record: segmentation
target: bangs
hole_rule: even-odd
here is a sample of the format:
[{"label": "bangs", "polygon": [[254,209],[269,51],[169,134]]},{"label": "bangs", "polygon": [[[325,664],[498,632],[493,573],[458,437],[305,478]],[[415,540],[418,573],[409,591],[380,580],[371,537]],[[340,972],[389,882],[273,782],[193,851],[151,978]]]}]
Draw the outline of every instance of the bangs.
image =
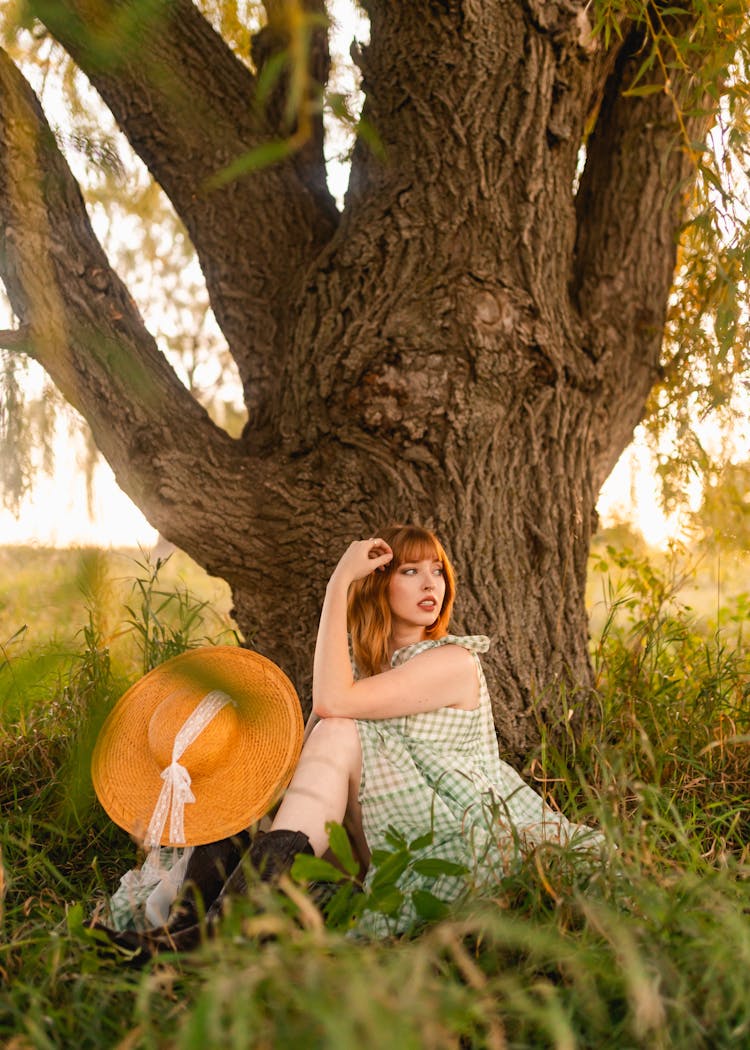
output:
[{"label": "bangs", "polygon": [[431,534],[418,528],[406,527],[390,541],[394,554],[394,563],[399,564],[417,562],[424,560],[434,560],[444,564],[445,558],[442,549]]}]

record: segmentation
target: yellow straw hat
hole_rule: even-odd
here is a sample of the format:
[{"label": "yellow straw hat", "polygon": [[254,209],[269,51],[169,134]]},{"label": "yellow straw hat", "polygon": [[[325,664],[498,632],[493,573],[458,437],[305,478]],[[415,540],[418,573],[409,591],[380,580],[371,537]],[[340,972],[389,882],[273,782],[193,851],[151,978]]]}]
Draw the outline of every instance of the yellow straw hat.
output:
[{"label": "yellow straw hat", "polygon": [[135,683],[119,700],[102,726],[92,757],[92,778],[97,797],[112,820],[146,845],[201,845],[233,835],[262,817],[278,798],[291,779],[301,748],[303,732],[302,714],[294,687],[278,666],[257,653],[230,645],[193,649],[160,665]]}]

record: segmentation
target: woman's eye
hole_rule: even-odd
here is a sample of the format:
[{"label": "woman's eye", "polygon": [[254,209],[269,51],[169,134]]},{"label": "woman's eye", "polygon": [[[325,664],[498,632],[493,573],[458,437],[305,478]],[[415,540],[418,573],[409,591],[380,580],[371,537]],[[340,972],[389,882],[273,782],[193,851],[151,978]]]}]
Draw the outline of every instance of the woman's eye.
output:
[{"label": "woman's eye", "polygon": [[444,569],[442,567],[434,569],[434,573],[435,575],[442,576],[444,573]]}]

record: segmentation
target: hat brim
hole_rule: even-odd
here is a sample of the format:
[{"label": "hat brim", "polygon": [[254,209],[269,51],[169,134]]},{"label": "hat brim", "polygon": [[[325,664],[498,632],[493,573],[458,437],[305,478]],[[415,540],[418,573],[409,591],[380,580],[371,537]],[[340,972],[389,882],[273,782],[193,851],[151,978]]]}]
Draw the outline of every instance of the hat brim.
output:
[{"label": "hat brim", "polygon": [[148,746],[149,723],[157,707],[176,690],[194,695],[196,704],[211,690],[221,690],[233,698],[239,717],[240,732],[229,752],[213,770],[193,779],[191,787],[197,801],[184,807],[185,843],[169,842],[169,821],[162,836],[161,845],[201,845],[233,835],[260,819],[281,796],[293,773],[302,745],[303,719],[296,691],[284,672],[268,659],[252,651],[230,646],[196,648],[165,662],[141,678],[121,697],[102,726],[92,757],[92,780],[97,797],[111,819],[139,840],[143,840],[163,784],[160,767]]}]

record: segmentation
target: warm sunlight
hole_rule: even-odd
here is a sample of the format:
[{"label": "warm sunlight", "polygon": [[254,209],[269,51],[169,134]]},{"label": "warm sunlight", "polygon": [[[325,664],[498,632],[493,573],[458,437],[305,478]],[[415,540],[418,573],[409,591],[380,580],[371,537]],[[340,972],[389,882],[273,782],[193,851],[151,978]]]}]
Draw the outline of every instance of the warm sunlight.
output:
[{"label": "warm sunlight", "polygon": [[[56,547],[87,545],[120,547],[153,546],[158,535],[141,513],[119,487],[109,466],[101,460],[95,468],[89,504],[85,474],[70,443],[70,437],[58,442],[55,470],[52,476],[39,475],[32,490],[23,501],[17,519],[9,510],[0,511],[0,544],[31,544]],[[662,547],[681,530],[679,515],[665,516],[659,504],[658,488],[647,450],[642,443],[635,443],[626,450],[602,490],[598,506],[601,527],[617,521],[631,521],[641,531],[649,546]]]}]

